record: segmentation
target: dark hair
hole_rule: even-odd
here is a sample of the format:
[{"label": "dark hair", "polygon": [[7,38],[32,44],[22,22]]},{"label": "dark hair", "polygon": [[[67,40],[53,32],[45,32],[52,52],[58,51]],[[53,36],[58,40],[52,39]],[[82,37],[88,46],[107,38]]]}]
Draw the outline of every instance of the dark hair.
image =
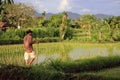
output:
[{"label": "dark hair", "polygon": [[26,31],[27,35],[28,33],[32,33],[32,32],[30,29]]}]

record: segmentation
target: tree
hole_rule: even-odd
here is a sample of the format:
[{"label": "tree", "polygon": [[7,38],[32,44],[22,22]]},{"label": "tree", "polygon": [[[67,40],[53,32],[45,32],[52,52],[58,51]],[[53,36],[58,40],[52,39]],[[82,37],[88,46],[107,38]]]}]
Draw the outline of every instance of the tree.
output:
[{"label": "tree", "polygon": [[0,14],[1,12],[2,11],[4,6],[7,4],[14,4],[14,1],[12,0],[0,0]]},{"label": "tree", "polygon": [[80,28],[85,28],[89,29],[91,27],[92,28],[96,28],[97,27],[96,24],[98,23],[98,19],[93,15],[85,14],[86,15],[82,15],[76,22],[80,25]]},{"label": "tree", "polygon": [[120,16],[114,16],[112,17],[111,17],[107,19],[106,18],[106,22],[110,25],[110,28],[115,29],[116,28],[120,28]]},{"label": "tree", "polygon": [[59,27],[60,37],[61,40],[64,40],[64,37],[66,33],[70,22],[69,23],[70,19],[68,19],[68,16],[66,12],[64,12],[62,18],[62,22]]},{"label": "tree", "polygon": [[46,16],[46,12],[44,11],[42,14],[43,19],[45,20]]},{"label": "tree", "polygon": [[89,38],[91,38],[90,35],[91,37],[91,29],[93,25],[96,18],[94,15],[89,15],[85,14],[87,15],[83,15],[80,17],[81,18],[77,20],[77,22],[80,26],[80,28],[85,29],[89,30],[88,31],[86,34],[90,37]]},{"label": "tree", "polygon": [[59,28],[59,26],[62,22],[62,14],[54,14],[48,19],[49,23],[47,25],[48,27],[52,27]]},{"label": "tree", "polygon": [[46,26],[47,22],[46,17],[46,13],[45,10],[42,14],[42,16],[37,17],[37,22],[39,27],[41,27]]},{"label": "tree", "polygon": [[107,19],[106,20],[106,24],[107,22],[110,28],[111,34],[110,32],[111,38],[112,39],[118,41],[120,41],[120,16],[114,16]]},{"label": "tree", "polygon": [[[33,18],[34,13],[34,9],[30,6],[27,6],[23,4],[6,4],[4,7],[4,14],[2,15],[4,19],[4,16],[6,16],[6,22],[10,23],[8,24],[18,25],[19,23],[20,26],[23,25],[25,26],[26,23],[23,24],[23,21],[29,21],[29,19]],[[26,22],[29,23],[31,22]]]}]

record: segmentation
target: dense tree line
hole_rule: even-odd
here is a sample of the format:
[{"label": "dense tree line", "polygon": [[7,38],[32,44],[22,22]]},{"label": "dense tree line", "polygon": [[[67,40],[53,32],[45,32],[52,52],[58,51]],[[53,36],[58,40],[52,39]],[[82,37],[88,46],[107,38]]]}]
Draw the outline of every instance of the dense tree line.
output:
[{"label": "dense tree line", "polygon": [[[35,13],[34,9],[30,6],[22,4],[13,4],[15,3],[11,1],[11,4],[10,2],[6,4],[7,3],[1,3],[0,1],[1,6],[0,7],[1,8],[0,15],[0,21],[3,22],[7,22],[7,23],[15,25],[16,27],[11,34],[7,33],[9,29],[8,28],[6,32],[0,31],[0,36],[2,40],[8,38],[9,41],[8,35],[9,36],[15,36],[16,39],[22,39],[24,34],[25,34],[24,32],[25,30],[29,28],[33,30],[34,34],[34,38],[38,38],[53,37],[59,37],[60,40],[69,40],[85,42],[87,41],[90,42],[95,42],[112,41],[120,41],[120,16],[113,16],[109,18],[98,18],[93,15],[87,14],[85,14],[81,16],[74,20],[70,19],[66,12],[63,12],[59,14],[54,14],[48,18],[46,18],[46,12],[44,11],[41,16],[36,16],[34,15]],[[21,29],[19,30],[24,31],[20,33],[18,34],[23,36],[18,36],[15,31],[18,31],[17,27],[20,26]],[[12,30],[11,28],[10,30]],[[40,31],[41,30],[43,31]],[[45,30],[47,31],[44,31]],[[41,37],[42,36],[44,37]]]}]

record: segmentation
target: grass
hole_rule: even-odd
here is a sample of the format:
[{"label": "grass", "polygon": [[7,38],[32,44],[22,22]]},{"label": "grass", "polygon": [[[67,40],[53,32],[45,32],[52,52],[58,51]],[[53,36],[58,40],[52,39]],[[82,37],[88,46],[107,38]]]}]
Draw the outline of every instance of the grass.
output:
[{"label": "grass", "polygon": [[66,73],[76,73],[79,72],[77,73],[82,72],[88,71],[86,72],[93,71],[98,71],[102,69],[111,68],[111,67],[120,66],[120,56],[113,56],[109,57],[99,57],[88,59],[73,61],[60,61],[62,60],[51,61],[50,65],[55,69],[59,71],[64,71]]},{"label": "grass", "polygon": [[[37,65],[33,65],[32,67],[28,68],[20,66],[15,66],[11,65],[5,66],[5,65],[1,68],[0,69],[0,78],[4,80],[22,80],[74,80],[74,78],[77,78],[77,80],[119,80],[120,78],[119,74],[120,72],[119,67],[117,68],[113,68],[119,66],[120,66],[120,57],[118,56],[115,56],[111,57],[104,57],[92,58],[88,60],[88,59],[73,61],[63,61],[59,60],[53,61],[52,60],[48,62]],[[108,75],[105,75],[106,74]]]},{"label": "grass", "polygon": [[[71,42],[59,42],[57,43],[46,43],[34,44],[33,46],[37,56],[38,58],[38,55],[44,54],[49,55],[56,54],[60,54],[62,59],[64,60],[68,60],[69,58],[67,54],[71,51],[75,49],[76,48],[87,48],[87,49],[89,53],[88,52],[88,57],[98,56],[99,55],[91,55],[91,53],[89,51],[90,49],[98,47],[96,48],[108,48],[109,51],[112,52],[113,48],[120,49],[120,43],[104,43],[100,44],[96,43],[87,43]],[[0,63],[7,64],[12,64],[21,65],[19,66],[24,65],[24,57],[23,59],[24,52],[24,48],[23,44],[19,44],[17,45],[1,45],[0,48]],[[114,53],[112,53],[108,56],[113,56]],[[100,53],[101,53],[101,50],[97,51]],[[83,58],[84,60],[84,57]]]},{"label": "grass", "polygon": [[79,78],[86,78],[86,77],[90,79],[88,80],[92,80],[96,78],[103,78],[103,80],[105,79],[106,80],[120,80],[120,75],[119,77],[120,71],[120,67],[113,67],[115,68],[110,68],[101,70],[96,72],[85,72],[81,74],[81,73],[75,75],[79,76]]},{"label": "grass", "polygon": [[[97,56],[97,55],[93,57],[92,55],[88,58],[73,60],[69,59],[66,54],[70,52],[72,50],[76,48],[86,48],[89,50],[92,48],[97,48],[95,47],[104,48],[108,48],[111,52],[114,47],[118,49],[120,49],[120,43],[104,43],[100,44],[96,43],[90,43],[66,42],[60,42],[58,43],[46,43],[34,44],[34,48],[37,56],[40,54],[42,54],[51,55],[55,53],[63,55],[62,56],[62,58],[55,60],[50,60],[52,59],[47,60],[42,63],[36,65],[32,65],[32,67],[30,68],[26,68],[24,64],[23,53],[24,55],[24,46],[22,45],[4,45],[0,46],[0,78],[4,80],[45,80],[75,80],[76,77],[77,79],[78,80],[120,80],[119,73],[120,75],[120,67],[117,66],[120,66],[120,56],[116,55],[113,54],[115,53],[110,53],[109,56],[103,57]],[[8,79],[4,78],[7,76]],[[91,53],[89,54],[91,55]],[[26,76],[23,76],[24,75]],[[24,77],[21,77],[22,76]]]},{"label": "grass", "polygon": [[120,79],[120,75],[119,77],[120,71],[120,67],[115,67],[117,68],[112,68],[104,70],[101,71],[96,73],[98,75],[110,78],[113,78]]}]

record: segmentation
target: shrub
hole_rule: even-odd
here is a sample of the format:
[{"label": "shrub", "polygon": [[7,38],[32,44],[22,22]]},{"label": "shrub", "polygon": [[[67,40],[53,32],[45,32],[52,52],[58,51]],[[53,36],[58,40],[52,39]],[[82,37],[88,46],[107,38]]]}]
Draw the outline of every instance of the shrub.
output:
[{"label": "shrub", "polygon": [[15,31],[16,35],[20,37],[20,38],[24,38],[25,34],[25,30],[20,29],[16,29]]},{"label": "shrub", "polygon": [[40,40],[38,41],[43,42],[59,42],[60,40],[60,38],[58,37],[46,37],[44,38],[40,38]]},{"label": "shrub", "polygon": [[69,28],[68,30],[67,28],[67,31],[65,35],[65,39],[68,39],[66,38],[71,39],[73,36],[73,30]]},{"label": "shrub", "polygon": [[120,30],[118,29],[119,30],[115,30],[112,35],[112,39],[115,41],[120,41]]}]

